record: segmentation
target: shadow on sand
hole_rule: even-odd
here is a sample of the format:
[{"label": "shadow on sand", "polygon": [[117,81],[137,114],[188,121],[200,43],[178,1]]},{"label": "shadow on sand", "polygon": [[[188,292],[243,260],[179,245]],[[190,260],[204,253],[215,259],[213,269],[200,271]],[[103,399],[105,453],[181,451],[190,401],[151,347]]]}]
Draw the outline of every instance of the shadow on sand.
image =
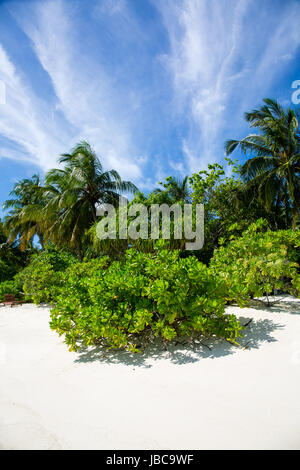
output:
[{"label": "shadow on sand", "polygon": [[262,311],[268,313],[272,312],[273,313],[286,313],[294,315],[300,315],[300,303],[298,299],[292,300],[288,300],[284,297],[281,297],[274,300],[271,296],[269,299],[269,306],[266,300],[262,301],[255,299],[251,301],[250,307],[253,309]]},{"label": "shadow on sand", "polygon": [[241,324],[244,325],[251,321],[244,329],[243,336],[239,342],[240,346],[238,347],[224,340],[206,339],[195,344],[188,342],[170,344],[167,351],[163,349],[161,343],[158,341],[148,346],[144,352],[139,354],[131,354],[125,351],[106,351],[103,347],[98,346],[88,350],[84,349],[80,352],[78,358],[74,361],[77,363],[82,363],[99,361],[109,364],[123,364],[131,366],[149,368],[153,366],[156,360],[161,359],[165,359],[174,364],[181,365],[192,363],[205,359],[213,359],[233,354],[238,350],[245,349],[249,350],[254,349],[258,349],[262,343],[268,342],[269,343],[277,341],[272,335],[273,332],[282,328],[285,326],[268,319],[255,320],[248,317],[239,317]]}]

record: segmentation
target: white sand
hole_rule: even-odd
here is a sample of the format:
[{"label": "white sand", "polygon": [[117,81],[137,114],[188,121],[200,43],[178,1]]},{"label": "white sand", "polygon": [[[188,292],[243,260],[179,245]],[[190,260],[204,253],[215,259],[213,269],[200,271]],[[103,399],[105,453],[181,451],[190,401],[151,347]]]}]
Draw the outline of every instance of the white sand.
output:
[{"label": "white sand", "polygon": [[195,352],[180,346],[163,353],[155,348],[145,356],[129,356],[125,354],[104,354],[99,350],[78,354],[69,352],[62,340],[48,327],[49,309],[30,305],[12,308],[0,307],[0,447],[7,449],[211,449],[300,449],[300,300],[285,298],[283,302],[269,309],[263,307],[242,309],[231,306],[229,310],[242,317],[243,322],[253,318],[241,343],[249,346],[246,350],[235,348],[226,343],[217,344],[210,350],[204,347]]}]

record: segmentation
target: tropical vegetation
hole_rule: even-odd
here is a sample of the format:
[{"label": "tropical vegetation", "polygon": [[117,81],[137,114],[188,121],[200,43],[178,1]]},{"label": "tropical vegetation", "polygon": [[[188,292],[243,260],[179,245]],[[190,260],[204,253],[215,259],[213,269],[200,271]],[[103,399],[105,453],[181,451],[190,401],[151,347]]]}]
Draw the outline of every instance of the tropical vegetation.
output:
[{"label": "tropical vegetation", "polygon": [[245,182],[244,190],[258,197],[268,211],[272,208],[285,216],[287,225],[291,216],[293,229],[299,224],[300,212],[300,143],[299,114],[290,108],[286,110],[276,101],[266,98],[262,107],[244,115],[251,128],[258,128],[259,134],[251,134],[240,140],[228,140],[225,145],[226,153],[231,154],[238,146],[244,154],[251,156],[241,168],[241,175]]},{"label": "tropical vegetation", "polygon": [[[157,337],[165,347],[171,341],[187,338],[194,342],[212,336],[234,342],[242,335],[243,328],[235,317],[225,313],[225,304],[235,302],[244,307],[252,298],[268,297],[276,292],[285,292],[300,296],[300,138],[299,115],[292,109],[285,109],[274,100],[266,99],[261,107],[245,114],[246,121],[256,132],[240,140],[228,140],[225,145],[227,155],[224,166],[213,162],[204,170],[180,178],[169,176],[149,193],[141,193],[133,183],[123,180],[115,170],[105,170],[90,144],[84,141],[59,158],[60,167],[48,171],[43,180],[37,175],[16,183],[3,207],[7,215],[0,224],[0,302],[8,293],[29,302],[53,304],[50,327],[63,336],[70,350],[100,344],[108,348],[123,348],[132,352],[141,351]],[[101,217],[98,210],[111,203],[115,208],[118,219],[122,216],[121,196],[127,199],[129,209],[134,204],[143,204],[149,214],[153,204],[205,205],[205,243],[201,250],[192,252],[185,249],[185,239],[177,240],[174,234],[174,218],[171,217],[170,240],[132,240],[117,233],[116,239],[99,240],[96,227]],[[243,163],[231,159],[230,155],[239,149],[247,157]]]}]

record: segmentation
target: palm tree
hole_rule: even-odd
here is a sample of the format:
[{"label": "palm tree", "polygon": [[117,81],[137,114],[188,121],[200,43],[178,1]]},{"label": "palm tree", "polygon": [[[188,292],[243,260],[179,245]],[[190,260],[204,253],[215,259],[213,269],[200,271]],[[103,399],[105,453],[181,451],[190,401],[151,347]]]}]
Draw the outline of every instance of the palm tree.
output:
[{"label": "palm tree", "polygon": [[8,242],[7,238],[7,234],[4,225],[0,218],[0,282],[12,279],[13,276],[21,269],[25,267],[28,262],[30,257],[35,250],[21,250],[20,245],[20,240],[16,240],[10,243]]},{"label": "palm tree", "polygon": [[63,154],[58,162],[65,164],[63,169],[52,169],[45,175],[45,185],[42,187],[36,184],[33,191],[27,194],[27,180],[21,181],[17,200],[13,202],[7,201],[6,207],[15,203],[14,218],[7,219],[13,233],[17,231],[24,237],[27,225],[31,227],[39,227],[39,235],[42,230],[45,241],[50,241],[66,247],[76,249],[80,258],[82,258],[82,249],[86,239],[86,234],[96,220],[97,205],[105,203],[118,204],[119,196],[124,192],[128,193],[137,191],[136,186],[131,182],[123,181],[116,170],[104,171],[99,159],[90,145],[83,141],[76,145],[70,154]]},{"label": "palm tree", "polygon": [[190,193],[188,185],[189,178],[190,177],[186,176],[182,179],[172,176],[166,178],[166,183],[158,183],[164,186],[165,190],[158,188],[153,192],[160,193],[165,193],[168,200],[169,197],[169,202],[174,203],[181,202],[185,202],[185,203],[190,201]]},{"label": "palm tree", "polygon": [[295,230],[297,223],[297,219],[300,220],[300,143],[299,114],[290,108],[286,110],[273,99],[264,99],[264,104],[260,109],[256,109],[249,113],[245,113],[245,118],[252,128],[259,128],[259,134],[251,134],[241,140],[229,140],[224,144],[227,155],[231,154],[238,146],[245,155],[253,155],[241,168],[241,175],[246,183],[244,188],[249,189],[257,188],[260,199],[268,210],[273,205],[277,208],[284,207],[287,217],[290,210],[292,214],[292,226]]},{"label": "palm tree", "polygon": [[24,218],[25,211],[31,211],[36,208],[41,209],[43,205],[43,200],[40,183],[41,184],[39,175],[34,174],[31,178],[22,180],[16,183],[13,189],[8,195],[13,197],[5,201],[3,205],[3,210],[9,210],[8,214],[5,218],[5,228],[8,233],[8,240],[10,243],[17,239],[19,240],[21,249],[25,249],[28,245],[32,247],[33,239],[36,234],[39,238],[41,245],[43,245],[43,237],[41,224],[37,220]]},{"label": "palm tree", "polygon": [[118,206],[119,197],[122,193],[134,192],[138,190],[133,183],[122,180],[116,170],[104,171],[101,162],[89,144],[84,141],[76,145],[70,154],[63,154],[58,162],[65,164],[64,169],[53,169],[46,174],[45,181],[44,196],[47,201],[44,211],[49,222],[46,231],[47,237],[58,243],[66,243],[71,247],[75,247],[80,257],[82,257],[82,247],[86,233],[96,220],[97,205],[108,203]]}]

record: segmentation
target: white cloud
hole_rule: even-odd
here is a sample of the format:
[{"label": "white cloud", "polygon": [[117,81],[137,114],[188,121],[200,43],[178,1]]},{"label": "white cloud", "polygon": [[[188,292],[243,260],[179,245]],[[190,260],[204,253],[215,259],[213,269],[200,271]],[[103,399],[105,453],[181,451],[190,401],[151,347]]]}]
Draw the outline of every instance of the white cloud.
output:
[{"label": "white cloud", "polygon": [[[14,9],[12,13],[32,42],[35,53],[42,66],[49,76],[51,80],[57,100],[55,112],[60,111],[64,115],[66,122],[65,128],[68,136],[65,140],[65,147],[59,151],[69,151],[68,145],[73,145],[78,141],[84,139],[90,142],[101,157],[105,167],[117,169],[124,178],[131,178],[138,179],[141,175],[140,166],[132,159],[137,152],[131,138],[130,123],[122,120],[120,109],[123,105],[122,98],[113,87],[112,77],[107,76],[101,63],[97,62],[97,54],[81,48],[81,36],[83,32],[78,30],[73,8],[69,9],[70,3],[58,0],[51,0],[47,2],[38,2],[19,9]],[[33,138],[37,147],[41,145],[43,139],[35,132]],[[59,132],[58,128],[52,133],[52,139]],[[44,159],[38,162],[44,167]],[[32,122],[32,115],[28,121]]]},{"label": "white cloud", "polygon": [[[210,161],[222,160],[223,154],[220,150],[220,139],[224,139],[223,132],[230,119],[233,129],[237,119],[241,121],[244,111],[250,109],[269,92],[282,67],[282,60],[291,60],[300,42],[299,20],[300,16],[300,4],[292,3],[281,8],[280,14],[276,11],[270,11],[267,4],[257,9],[258,3],[247,0],[167,0],[163,2],[152,0],[161,12],[170,39],[170,53],[163,58],[173,78],[175,97],[179,113],[190,116],[189,130],[182,140],[182,147],[191,171],[203,168]],[[235,137],[231,135],[226,138]]]},{"label": "white cloud", "polygon": [[179,173],[184,174],[186,171],[184,163],[179,161],[180,162],[176,161],[169,160],[169,164],[172,169]]},{"label": "white cloud", "polygon": [[6,89],[6,97],[5,104],[0,105],[0,132],[12,145],[2,146],[0,150],[0,156],[19,160],[25,160],[38,164],[44,168],[48,168],[54,164],[57,153],[63,150],[62,142],[63,138],[61,132],[56,132],[55,137],[53,135],[53,128],[52,123],[47,114],[35,96],[18,73],[1,44],[0,45],[0,73]]},{"label": "white cloud", "polygon": [[126,1],[124,0],[100,0],[96,5],[94,9],[94,14],[98,16],[99,15],[106,14],[113,15],[120,14],[128,13]]},{"label": "white cloud", "polygon": [[[5,50],[0,46],[0,78],[7,83],[7,105],[0,105],[0,133],[8,140],[3,142],[0,156],[29,160],[46,169],[54,165],[58,154],[69,150],[80,139],[88,140],[95,148],[106,168],[116,168],[124,178],[132,179],[140,186],[146,188],[173,170],[183,174],[205,168],[208,162],[222,160],[224,138],[239,137],[234,133],[240,131],[243,113],[260,103],[262,98],[269,95],[275,80],[292,61],[300,42],[300,3],[288,1],[278,10],[270,11],[271,0],[264,2],[260,8],[252,0],[151,0],[162,15],[163,27],[137,15],[128,0],[104,0],[91,2],[91,9],[81,15],[82,2],[63,0],[46,0],[42,2],[11,3],[10,12],[30,40],[37,59],[51,80],[52,94],[37,95],[30,80],[33,73],[30,67],[19,70]],[[152,31],[159,31],[159,39],[168,36],[170,46],[168,52],[156,57],[163,49]],[[180,160],[176,141],[180,141],[184,158]],[[147,154],[156,156],[147,159]],[[154,20],[159,23],[159,15]]]}]

